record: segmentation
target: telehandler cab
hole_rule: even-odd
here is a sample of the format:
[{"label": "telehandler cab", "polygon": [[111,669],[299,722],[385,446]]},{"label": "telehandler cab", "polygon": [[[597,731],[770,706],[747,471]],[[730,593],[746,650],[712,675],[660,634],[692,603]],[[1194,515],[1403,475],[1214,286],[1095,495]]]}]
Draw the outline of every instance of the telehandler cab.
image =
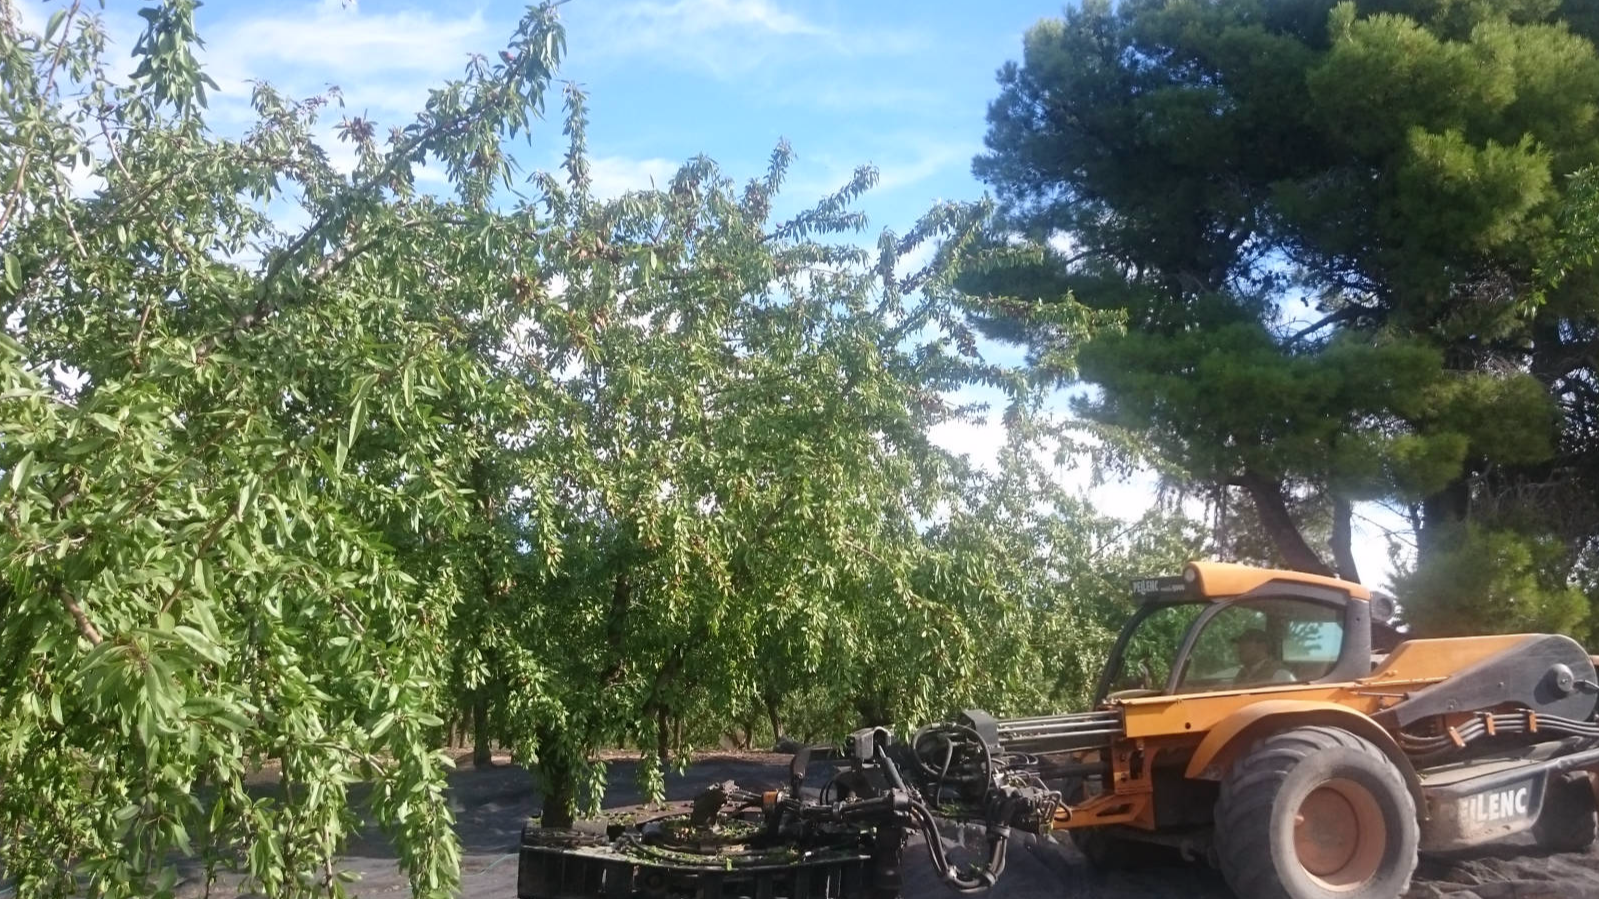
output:
[{"label": "telehandler cab", "polygon": [[[842,761],[818,795],[801,791],[812,752],[795,755],[788,789],[755,793],[728,784],[700,796],[691,812],[586,833],[527,826],[522,843],[518,891],[521,899],[760,897],[764,899],[892,899],[900,894],[902,850],[909,831],[920,831],[937,872],[958,891],[984,891],[1004,873],[1006,844],[1013,829],[1044,835],[1067,830],[1093,864],[1110,865],[1134,857],[1142,844],[1166,844],[1219,867],[1226,881],[1243,899],[1390,899],[1406,891],[1420,851],[1469,847],[1529,830],[1544,848],[1574,852],[1593,844],[1599,760],[1599,683],[1593,657],[1567,636],[1534,634],[1408,640],[1388,626],[1392,603],[1353,583],[1301,573],[1196,561],[1179,576],[1134,582],[1141,603],[1117,639],[1088,712],[1005,720],[974,710],[896,743],[886,728],[864,728],[846,739]],[[940,820],[980,826],[987,837],[975,863],[954,863],[937,827]]]}]

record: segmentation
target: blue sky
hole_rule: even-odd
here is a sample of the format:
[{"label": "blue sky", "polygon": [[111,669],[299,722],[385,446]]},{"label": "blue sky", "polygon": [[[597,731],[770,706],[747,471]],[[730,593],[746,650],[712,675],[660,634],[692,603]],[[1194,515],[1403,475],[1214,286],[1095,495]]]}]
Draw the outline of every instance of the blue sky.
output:
[{"label": "blue sky", "polygon": [[[799,156],[785,197],[797,207],[841,185],[858,163],[878,165],[882,183],[863,204],[874,226],[903,231],[935,199],[977,199],[984,190],[970,175],[970,159],[981,149],[986,103],[995,92],[995,70],[1018,52],[1026,26],[1060,9],[1052,3],[858,3],[819,0],[574,0],[560,9],[568,32],[568,55],[561,75],[585,87],[591,102],[590,144],[599,188],[617,190],[661,179],[695,154],[705,153],[738,178],[759,174],[778,139],[787,138]],[[227,112],[227,93],[243,98],[245,78],[263,78],[293,93],[308,94],[337,83],[351,111],[399,124],[423,101],[428,86],[460,72],[469,51],[492,52],[501,46],[524,9],[519,3],[433,4],[388,0],[288,3],[211,1],[198,14],[210,72],[225,88],[218,112]],[[560,146],[557,120],[524,160],[535,168],[554,165]]]},{"label": "blue sky", "polygon": [[[882,228],[903,232],[936,201],[978,199],[986,190],[970,173],[971,159],[982,150],[987,102],[997,93],[996,70],[1019,53],[1026,28],[1062,9],[1056,2],[950,2],[946,0],[572,0],[560,9],[567,29],[567,56],[560,75],[581,85],[590,96],[589,144],[596,190],[609,195],[667,179],[681,162],[703,152],[740,180],[763,173],[776,142],[786,138],[798,154],[778,214],[802,209],[846,182],[857,164],[877,165],[881,183],[858,204],[872,222],[861,240],[871,242]],[[267,80],[290,95],[308,96],[338,85],[349,113],[367,116],[385,126],[406,124],[425,100],[428,88],[459,74],[472,52],[492,53],[502,47],[525,9],[519,2],[434,3],[385,0],[280,2],[209,0],[196,21],[207,47],[202,61],[222,89],[212,100],[212,123],[222,131],[248,123],[249,80]],[[1403,529],[1402,519],[1368,506],[1356,520],[1357,553],[1366,582],[1381,586],[1389,569],[1382,528]],[[1150,477],[1093,488],[1090,496],[1104,512],[1134,518],[1151,503]],[[990,460],[1003,439],[998,425],[950,424],[935,435],[946,447]],[[564,148],[558,96],[551,96],[548,123],[519,157],[526,169],[554,169]],[[137,2],[109,0],[106,15],[112,40],[126,53],[138,31]],[[1016,350],[989,345],[986,352],[1014,360]],[[327,144],[338,152],[332,133],[338,115],[326,119]],[[1081,469],[1061,476],[1087,486]]]}]

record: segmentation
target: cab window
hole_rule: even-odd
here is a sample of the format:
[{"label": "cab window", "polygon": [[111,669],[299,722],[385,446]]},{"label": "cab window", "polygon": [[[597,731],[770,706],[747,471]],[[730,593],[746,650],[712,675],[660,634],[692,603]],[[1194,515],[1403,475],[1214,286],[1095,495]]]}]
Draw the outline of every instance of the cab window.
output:
[{"label": "cab window", "polygon": [[1186,634],[1208,604],[1203,602],[1189,602],[1161,606],[1148,613],[1131,634],[1109,686],[1112,692],[1133,691],[1163,691],[1169,682],[1172,668]]},{"label": "cab window", "polygon": [[1188,692],[1309,682],[1322,678],[1332,670],[1342,651],[1344,634],[1341,610],[1336,607],[1298,598],[1264,598],[1231,602],[1211,616],[1197,636],[1178,682],[1178,692]]}]

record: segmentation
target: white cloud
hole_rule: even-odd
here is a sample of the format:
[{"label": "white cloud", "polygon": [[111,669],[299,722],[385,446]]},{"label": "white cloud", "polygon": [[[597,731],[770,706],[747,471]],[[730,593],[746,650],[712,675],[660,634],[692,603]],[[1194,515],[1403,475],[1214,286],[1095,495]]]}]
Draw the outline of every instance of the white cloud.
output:
[{"label": "white cloud", "polygon": [[681,167],[678,162],[662,158],[633,159],[628,157],[612,155],[597,157],[590,160],[591,190],[596,197],[602,199],[614,198],[630,190],[641,190],[656,187],[664,187]]},{"label": "white cloud", "polygon": [[823,197],[830,196],[850,181],[857,166],[870,162],[878,167],[878,181],[871,193],[881,193],[915,185],[950,169],[964,169],[975,152],[975,145],[909,134],[895,139],[894,147],[886,157],[870,160],[865,155],[852,159],[841,158],[836,154],[806,155],[801,149],[783,190],[783,196],[800,208],[808,208]]},{"label": "white cloud", "polygon": [[[912,248],[897,259],[895,271],[900,278],[917,273],[932,261],[940,245],[938,240],[925,240]],[[877,249],[875,241],[868,247],[875,252]]]},{"label": "white cloud", "polygon": [[28,32],[38,32],[42,30],[47,22],[48,17],[39,7],[35,0],[14,0],[13,7],[17,15],[21,29]]},{"label": "white cloud", "polygon": [[963,144],[935,144],[921,148],[921,152],[914,158],[881,167],[878,189],[890,190],[918,183],[953,166],[966,166],[976,151],[978,146]]},{"label": "white cloud", "polygon": [[902,53],[920,43],[920,38],[907,32],[875,33],[830,28],[789,10],[774,0],[638,0],[608,4],[590,19],[581,8],[573,11],[572,35],[585,57],[649,57],[661,62],[708,72],[720,78],[730,78],[779,62],[791,62],[818,55],[869,56]]},{"label": "white cloud", "polygon": [[449,176],[443,165],[430,165],[425,163],[412,165],[412,173],[416,182],[422,185],[444,185],[448,183]]},{"label": "white cloud", "polygon": [[299,95],[321,92],[331,84],[340,86],[348,108],[386,118],[386,124],[402,124],[425,103],[428,89],[463,72],[472,52],[490,52],[499,46],[498,32],[492,32],[481,13],[458,14],[403,10],[391,13],[369,13],[337,3],[266,6],[272,12],[199,24],[207,44],[203,58],[209,75],[221,85],[224,98],[247,102],[250,91],[248,80],[267,80],[286,92]]},{"label": "white cloud", "polygon": [[1004,442],[1004,428],[991,420],[983,422],[951,420],[938,423],[929,430],[929,437],[934,444],[954,454],[965,456],[973,465],[990,470],[996,470],[998,453]]},{"label": "white cloud", "polygon": [[775,104],[833,111],[854,112],[883,110],[897,112],[915,108],[935,109],[947,99],[931,88],[910,87],[888,84],[864,84],[859,81],[808,79],[802,83],[796,82],[781,86],[763,95]]},{"label": "white cloud", "polygon": [[66,176],[69,190],[72,196],[79,198],[87,198],[97,193],[104,188],[106,182],[103,176],[95,173],[93,165],[86,165],[75,159],[70,167],[60,166]]},{"label": "white cloud", "polygon": [[797,15],[783,10],[769,0],[680,0],[670,3],[645,0],[640,2],[615,6],[614,18],[642,30],[649,29],[657,34],[696,35],[734,29],[748,29],[761,33],[781,35],[825,36],[827,31]]}]

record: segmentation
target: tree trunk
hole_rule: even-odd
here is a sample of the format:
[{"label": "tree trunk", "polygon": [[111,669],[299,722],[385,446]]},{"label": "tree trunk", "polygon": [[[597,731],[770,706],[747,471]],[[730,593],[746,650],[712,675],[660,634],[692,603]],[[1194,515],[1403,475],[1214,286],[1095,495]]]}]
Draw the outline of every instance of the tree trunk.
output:
[{"label": "tree trunk", "polygon": [[1355,583],[1360,583],[1360,578],[1352,550],[1352,504],[1347,498],[1335,495],[1333,499],[1333,527],[1330,543],[1338,575],[1341,579]]},{"label": "tree trunk", "polygon": [[664,705],[658,705],[656,711],[656,730],[658,763],[664,767],[669,764],[670,752],[670,736],[668,714]]},{"label": "tree trunk", "polygon": [[773,731],[773,740],[774,746],[783,739],[784,735],[780,716],[779,701],[770,694],[766,694],[763,698],[764,705]]},{"label": "tree trunk", "polygon": [[1430,552],[1446,544],[1448,536],[1466,520],[1469,509],[1469,485],[1463,477],[1453,482],[1441,491],[1425,498],[1422,503],[1421,527],[1417,534],[1418,561],[1425,561]]},{"label": "tree trunk", "polygon": [[1260,521],[1286,565],[1291,569],[1324,576],[1335,576],[1335,572],[1310,547],[1288,510],[1280,481],[1268,479],[1255,472],[1247,470],[1233,482],[1248,492],[1256,508]]},{"label": "tree trunk", "polygon": [[[484,528],[480,542],[482,554],[478,561],[479,584],[482,594],[481,598],[488,610],[501,605],[506,589],[502,579],[496,578],[487,561],[495,557],[494,525],[497,519],[496,493],[491,488],[489,467],[481,456],[472,464],[471,481],[478,498],[478,508]],[[486,687],[478,687],[473,696],[472,723],[474,744],[473,763],[476,768],[490,768],[493,764],[489,717],[489,697]],[[491,671],[494,667],[492,657],[488,662]]]},{"label": "tree trunk", "polygon": [[864,695],[857,698],[856,703],[856,708],[860,718],[860,726],[865,727],[887,726],[891,723],[889,714],[885,703],[879,695]]},{"label": "tree trunk", "polygon": [[543,812],[541,823],[543,827],[566,829],[573,825],[575,818],[575,786],[573,774],[569,767],[561,764],[541,764],[540,768],[543,791]]},{"label": "tree trunk", "polygon": [[486,693],[480,689],[474,697],[472,710],[474,747],[473,754],[473,763],[475,767],[483,768],[492,766],[492,750],[488,722],[488,699]]}]

